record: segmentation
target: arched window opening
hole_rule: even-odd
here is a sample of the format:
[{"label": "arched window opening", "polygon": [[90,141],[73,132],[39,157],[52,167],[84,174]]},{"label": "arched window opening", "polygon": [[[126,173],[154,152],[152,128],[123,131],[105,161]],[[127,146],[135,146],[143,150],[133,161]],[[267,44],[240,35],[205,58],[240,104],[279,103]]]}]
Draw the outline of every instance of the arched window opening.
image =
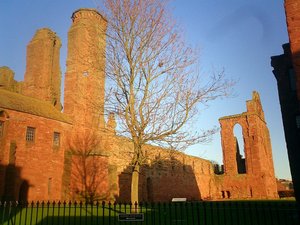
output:
[{"label": "arched window opening", "polygon": [[221,191],[222,198],[224,199],[225,197],[225,191]]},{"label": "arched window opening", "polygon": [[227,197],[229,200],[231,198],[231,194],[230,191],[226,191]]},{"label": "arched window opening", "polygon": [[242,130],[242,128],[240,124],[236,124],[234,127],[235,146],[236,150],[236,157],[237,169],[239,174],[245,174],[246,172],[246,159],[244,147],[244,140]]}]

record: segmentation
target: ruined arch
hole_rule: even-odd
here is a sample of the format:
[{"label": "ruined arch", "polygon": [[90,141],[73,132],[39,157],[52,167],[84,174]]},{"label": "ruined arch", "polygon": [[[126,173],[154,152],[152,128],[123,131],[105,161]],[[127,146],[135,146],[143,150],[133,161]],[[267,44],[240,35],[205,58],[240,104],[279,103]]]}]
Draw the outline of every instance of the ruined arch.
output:
[{"label": "ruined arch", "polygon": [[[247,115],[243,114],[239,114],[239,115],[224,117],[220,119],[221,129],[222,147],[223,151],[224,171],[227,174],[231,174],[246,173],[249,169],[249,164],[247,159],[250,154],[249,148],[249,144],[251,140],[249,138],[249,124],[247,119]],[[240,149],[238,149],[237,142],[236,138],[234,134],[234,129],[238,124],[242,130],[242,136],[244,144],[244,150],[245,158],[240,157]]]},{"label": "ruined arch", "polygon": [[233,175],[238,174],[238,167],[236,161],[236,145],[233,131],[234,127],[237,123],[242,126],[242,133],[244,141],[245,161],[245,169],[248,174],[265,175],[274,173],[272,158],[272,151],[269,133],[265,119],[259,95],[255,90],[252,95],[252,99],[246,102],[247,111],[240,114],[222,117],[219,120],[221,127],[221,134],[224,168],[225,174]]},{"label": "ruined arch", "polygon": [[[238,198],[242,197],[249,198],[276,197],[276,184],[272,156],[272,151],[269,133],[265,119],[264,114],[258,93],[254,91],[252,95],[252,99],[246,102],[247,111],[239,114],[223,117],[219,119],[221,130],[221,138],[223,155],[224,171],[222,194],[224,198],[229,190],[229,196],[233,198]],[[244,171],[239,168],[236,140],[234,136],[234,128],[238,123],[242,128],[242,134],[244,142],[245,162],[245,166]],[[248,190],[246,191],[240,191],[238,190]]]}]

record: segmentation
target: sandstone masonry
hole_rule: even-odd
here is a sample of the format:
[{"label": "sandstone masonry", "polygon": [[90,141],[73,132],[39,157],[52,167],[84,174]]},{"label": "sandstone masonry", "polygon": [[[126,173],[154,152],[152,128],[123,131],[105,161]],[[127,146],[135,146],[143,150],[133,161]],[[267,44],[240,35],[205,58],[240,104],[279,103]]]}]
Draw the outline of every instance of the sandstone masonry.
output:
[{"label": "sandstone masonry", "polygon": [[[115,134],[116,122],[113,114],[108,115],[107,123],[104,118],[105,58],[105,36],[107,20],[94,9],[79,9],[73,13],[71,27],[68,34],[68,46],[67,69],[65,76],[64,99],[64,109],[61,113],[60,90],[61,75],[59,61],[60,40],[53,31],[47,28],[39,29],[27,47],[27,64],[24,82],[14,81],[14,72],[7,67],[0,67],[0,198],[10,200],[69,200],[82,199],[83,194],[93,194],[96,200],[130,201],[131,163],[133,150],[131,141]],[[258,93],[254,92],[251,100],[247,101],[247,112],[237,115],[220,118],[224,164],[224,171],[209,161],[179,152],[148,145],[144,146],[145,155],[147,156],[146,163],[141,169],[140,188],[140,201],[169,201],[175,197],[185,197],[189,200],[218,199],[228,198],[233,199],[259,199],[278,198],[272,158],[270,139]],[[245,158],[241,157],[232,130],[237,122],[242,126],[245,143]]]}]

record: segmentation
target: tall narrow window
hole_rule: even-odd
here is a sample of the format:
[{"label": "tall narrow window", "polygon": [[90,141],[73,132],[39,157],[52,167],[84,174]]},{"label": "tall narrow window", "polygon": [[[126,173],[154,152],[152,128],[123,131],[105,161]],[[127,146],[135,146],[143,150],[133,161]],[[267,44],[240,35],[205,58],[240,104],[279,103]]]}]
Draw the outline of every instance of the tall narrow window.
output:
[{"label": "tall narrow window", "polygon": [[225,191],[221,191],[222,196],[223,200],[225,197]]},{"label": "tall narrow window", "polygon": [[229,197],[230,199],[231,195],[230,191],[226,191],[227,197],[228,199]]},{"label": "tall narrow window", "polygon": [[4,132],[4,122],[2,121],[0,121],[0,138],[3,137],[3,132],[4,134],[3,130]]},{"label": "tall narrow window", "polygon": [[59,147],[60,145],[60,133],[58,132],[54,132],[53,137],[53,147]]},{"label": "tall narrow window", "polygon": [[237,124],[234,126],[234,130],[236,153],[236,157],[237,169],[239,174],[245,174],[246,172],[246,158],[244,146],[244,140],[242,132],[242,128],[241,125]]},{"label": "tall narrow window", "polygon": [[33,127],[27,127],[26,136],[26,141],[29,142],[34,142],[35,138],[35,128]]}]

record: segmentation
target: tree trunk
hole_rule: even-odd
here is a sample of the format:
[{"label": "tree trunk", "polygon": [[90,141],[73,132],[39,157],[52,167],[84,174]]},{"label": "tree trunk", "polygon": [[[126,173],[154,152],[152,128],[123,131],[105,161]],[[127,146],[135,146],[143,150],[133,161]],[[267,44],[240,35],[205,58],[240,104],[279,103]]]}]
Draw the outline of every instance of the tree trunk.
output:
[{"label": "tree trunk", "polygon": [[137,161],[134,165],[132,176],[131,187],[131,200],[132,204],[138,203],[139,187],[139,180],[140,166],[138,162]]}]

